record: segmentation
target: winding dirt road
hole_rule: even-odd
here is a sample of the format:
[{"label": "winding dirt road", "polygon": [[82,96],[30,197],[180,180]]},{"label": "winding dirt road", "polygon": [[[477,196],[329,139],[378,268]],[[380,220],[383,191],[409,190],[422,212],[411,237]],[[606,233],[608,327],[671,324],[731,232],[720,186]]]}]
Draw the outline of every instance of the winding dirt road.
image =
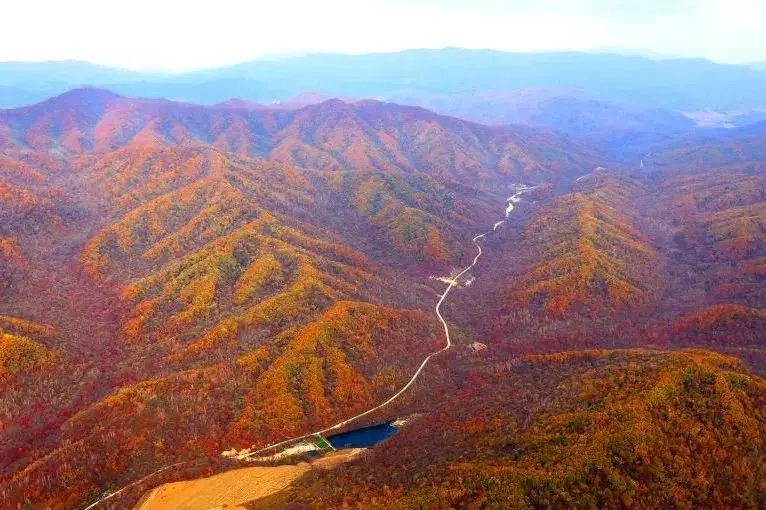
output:
[{"label": "winding dirt road", "polygon": [[448,350],[452,346],[448,324],[441,313],[441,306],[452,288],[457,285],[459,279],[476,265],[482,254],[482,249],[478,241],[497,229],[510,215],[516,203],[520,201],[520,195],[535,188],[522,185],[515,185],[516,193],[506,200],[506,215],[504,219],[493,224],[493,228],[472,238],[472,242],[477,249],[477,253],[472,262],[449,281],[447,287],[435,306],[435,313],[443,326],[446,340],[445,345],[442,349],[429,354],[423,361],[407,383],[396,393],[379,405],[358,414],[327,428],[272,444],[250,453],[245,458],[251,457],[272,449],[297,441],[336,430],[354,421],[389,405],[412,386],[428,363],[433,357]]},{"label": "winding dirt road", "polygon": [[[314,436],[321,435],[338,429],[365,416],[389,405],[412,386],[428,363],[433,357],[450,349],[452,345],[448,325],[441,312],[441,307],[452,288],[458,284],[459,279],[476,265],[482,254],[482,248],[478,241],[497,229],[510,215],[514,208],[515,204],[519,202],[522,194],[535,188],[524,185],[515,185],[515,194],[506,200],[505,218],[493,224],[491,229],[472,238],[472,242],[477,249],[477,253],[472,262],[449,281],[447,287],[435,306],[435,313],[443,326],[446,340],[444,347],[430,354],[425,358],[409,380],[399,391],[382,403],[372,408],[326,428],[284,440],[261,448],[239,458],[244,459],[249,458],[270,450]],[[179,466],[186,463],[178,463],[170,466],[166,466],[144,477],[140,480],[118,490],[87,506],[84,510],[89,510],[143,481],[148,479],[155,475],[172,467]]]}]

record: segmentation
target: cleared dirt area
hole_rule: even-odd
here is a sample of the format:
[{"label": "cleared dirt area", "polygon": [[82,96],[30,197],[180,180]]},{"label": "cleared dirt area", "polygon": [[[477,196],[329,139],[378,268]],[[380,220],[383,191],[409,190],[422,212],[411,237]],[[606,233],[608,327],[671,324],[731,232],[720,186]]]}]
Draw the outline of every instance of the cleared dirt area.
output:
[{"label": "cleared dirt area", "polygon": [[304,462],[294,465],[249,467],[229,471],[206,478],[165,484],[154,489],[141,500],[136,507],[137,510],[199,510],[222,509],[232,510],[240,508],[242,504],[276,493],[286,488],[294,481],[311,469],[331,469],[337,465],[351,459],[365,449],[359,448],[333,452],[310,463]]},{"label": "cleared dirt area", "polygon": [[270,495],[287,487],[295,480],[312,468],[308,463],[301,463],[296,465],[242,468],[218,474],[207,478],[166,484],[156,488],[138,504],[137,509],[142,510],[207,510],[215,508],[233,509],[246,502]]}]

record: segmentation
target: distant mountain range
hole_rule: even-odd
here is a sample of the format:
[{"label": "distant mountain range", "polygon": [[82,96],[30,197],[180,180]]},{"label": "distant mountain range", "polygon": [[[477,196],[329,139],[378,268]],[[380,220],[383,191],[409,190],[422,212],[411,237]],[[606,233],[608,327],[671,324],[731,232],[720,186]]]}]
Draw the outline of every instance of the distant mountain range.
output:
[{"label": "distant mountain range", "polygon": [[361,55],[315,54],[277,59],[261,59],[222,68],[169,75],[133,72],[80,62],[0,63],[0,106],[10,107],[37,101],[72,88],[87,85],[105,87],[124,95],[181,100],[205,104],[219,103],[233,97],[265,103],[287,99],[310,90],[326,95],[384,99],[388,101],[425,106],[440,98],[444,108],[439,113],[454,114],[456,106],[450,107],[449,97],[459,103],[466,94],[488,94],[534,88],[565,88],[583,91],[598,99],[632,104],[645,108],[682,110],[750,108],[763,105],[766,74],[745,66],[718,64],[699,59],[678,59],[656,60],[638,56],[596,53],[516,53],[448,48],[439,50],[419,50]]},{"label": "distant mountain range", "polygon": [[217,106],[221,110],[290,110],[337,98],[349,103],[369,99],[427,108],[431,111],[487,125],[519,124],[561,133],[581,143],[592,145],[620,160],[633,161],[636,154],[650,152],[671,139],[698,127],[709,128],[742,126],[766,119],[766,73],[747,66],[723,65],[703,60],[677,59],[653,59],[645,56],[604,53],[516,53],[448,48],[440,50],[419,50],[363,55],[315,54],[256,60],[222,68],[176,74],[144,73],[75,61],[31,63],[19,62],[0,63],[0,107],[13,107],[35,103],[78,87],[98,87],[126,96]]}]

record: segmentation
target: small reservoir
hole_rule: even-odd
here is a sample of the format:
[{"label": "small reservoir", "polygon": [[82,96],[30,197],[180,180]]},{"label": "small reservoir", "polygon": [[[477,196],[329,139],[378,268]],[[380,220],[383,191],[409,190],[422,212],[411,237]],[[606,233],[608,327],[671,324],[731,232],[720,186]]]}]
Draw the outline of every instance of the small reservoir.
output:
[{"label": "small reservoir", "polygon": [[336,449],[357,448],[364,448],[373,446],[382,441],[395,434],[398,429],[390,422],[356,429],[329,437],[327,437],[327,441]]}]

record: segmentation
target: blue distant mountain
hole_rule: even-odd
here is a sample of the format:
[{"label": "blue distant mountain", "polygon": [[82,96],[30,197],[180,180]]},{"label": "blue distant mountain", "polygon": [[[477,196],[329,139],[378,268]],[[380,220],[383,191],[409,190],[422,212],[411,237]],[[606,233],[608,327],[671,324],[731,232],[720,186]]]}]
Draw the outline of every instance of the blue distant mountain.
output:
[{"label": "blue distant mountain", "polygon": [[74,88],[89,86],[116,88],[128,86],[137,82],[156,82],[162,79],[164,75],[157,73],[145,73],[110,67],[82,61],[67,60],[65,61],[28,62],[9,61],[0,63],[0,107],[6,108],[35,103]]},{"label": "blue distant mountain", "polygon": [[602,100],[630,103],[644,107],[679,110],[748,108],[763,105],[766,86],[766,73],[744,66],[718,64],[699,59],[677,59],[655,60],[643,57],[612,54],[565,52],[547,53],[514,53],[486,50],[449,49],[419,50],[361,55],[315,54],[277,59],[261,59],[222,68],[171,75],[134,72],[75,61],[32,63],[0,63],[0,106],[16,106],[79,86],[90,85],[110,88],[116,92],[134,96],[159,97],[209,104],[235,97],[265,103],[287,99],[309,90],[329,95],[376,98],[396,101],[405,98],[416,103],[420,97],[445,96],[535,88],[569,88],[586,92]]}]

